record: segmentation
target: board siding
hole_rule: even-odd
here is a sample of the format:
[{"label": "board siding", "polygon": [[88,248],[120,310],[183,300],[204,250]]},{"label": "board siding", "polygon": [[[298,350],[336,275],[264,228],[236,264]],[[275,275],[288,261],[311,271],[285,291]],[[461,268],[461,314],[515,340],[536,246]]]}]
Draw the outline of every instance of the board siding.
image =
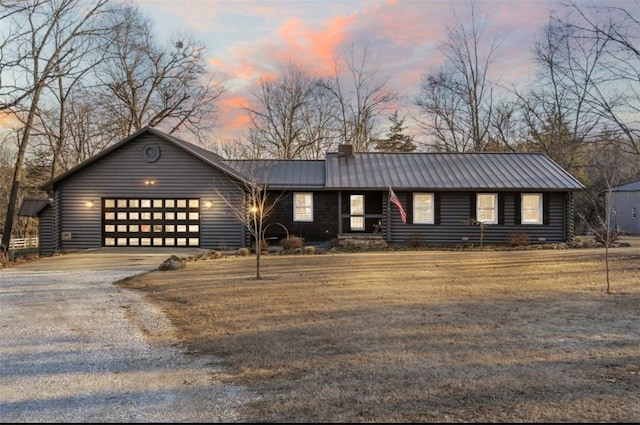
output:
[{"label": "board siding", "polygon": [[39,220],[38,224],[39,230],[39,245],[38,250],[40,256],[46,256],[53,255],[56,250],[54,235],[55,229],[55,212],[54,208],[50,206],[45,206],[38,216]]},{"label": "board siding", "polygon": [[[470,200],[476,192],[439,192],[440,224],[402,224],[397,207],[388,204],[388,197],[384,196],[382,211],[382,220],[383,234],[389,243],[396,245],[407,245],[419,242],[426,245],[480,244],[480,227],[470,224],[471,207]],[[573,237],[571,198],[570,194],[559,192],[549,193],[548,199],[549,223],[540,225],[525,225],[517,223],[516,204],[521,192],[504,192],[499,194],[503,207],[499,209],[503,215],[501,223],[487,226],[482,243],[508,244],[514,234],[526,234],[529,238],[530,243],[558,243],[571,241]],[[277,205],[267,223],[279,223],[285,225],[290,233],[312,241],[326,241],[336,237],[338,233],[336,222],[338,215],[338,192],[329,191],[325,192],[314,192],[314,221],[309,223],[297,223],[292,221],[292,192],[280,194]],[[411,217],[409,197],[414,192],[396,192],[410,218]],[[283,229],[278,225],[269,226],[266,236],[282,237]]]},{"label": "board siding", "polygon": [[[102,247],[102,224],[101,199],[107,197],[116,198],[198,198],[203,202],[212,200],[213,206],[209,210],[201,205],[200,238],[200,248],[211,249],[232,249],[244,246],[245,237],[243,227],[230,211],[238,207],[242,188],[220,171],[179,148],[151,134],[146,134],[101,158],[89,167],[82,169],[71,179],[67,179],[59,185],[57,203],[61,218],[58,230],[61,236],[64,232],[70,233],[70,239],[58,238],[61,250]],[[156,143],[160,148],[160,158],[155,162],[146,162],[142,156],[142,148],[149,143]],[[85,204],[89,199],[94,201],[94,207],[88,208]],[[154,180],[154,185],[144,185],[148,180]],[[228,206],[225,198],[237,207]]]},{"label": "board siding", "polygon": [[332,191],[317,191],[313,192],[313,221],[309,222],[297,221],[293,221],[293,193],[298,192],[312,192],[305,190],[290,192],[270,192],[270,198],[277,200],[272,214],[267,218],[265,226],[269,226],[264,237],[282,239],[284,230],[280,225],[286,227],[288,233],[302,238],[306,241],[321,242],[336,238],[338,233],[338,192]]},{"label": "board siding", "polygon": [[[426,245],[455,244],[479,244],[481,240],[480,226],[470,224],[470,197],[476,192],[441,192],[440,197],[440,224],[420,224],[402,223],[398,210],[392,206],[391,211],[390,229],[386,232],[389,243],[397,245],[403,245],[420,243]],[[487,225],[481,242],[491,244],[505,244],[509,242],[511,236],[517,234],[524,234],[528,235],[530,243],[555,243],[568,242],[572,235],[567,228],[567,221],[568,211],[566,193],[549,193],[549,223],[541,225],[525,225],[516,223],[516,214],[515,209],[517,192],[506,192],[501,195],[504,199],[504,224]],[[408,197],[413,192],[395,192],[403,205],[408,205]]]}]

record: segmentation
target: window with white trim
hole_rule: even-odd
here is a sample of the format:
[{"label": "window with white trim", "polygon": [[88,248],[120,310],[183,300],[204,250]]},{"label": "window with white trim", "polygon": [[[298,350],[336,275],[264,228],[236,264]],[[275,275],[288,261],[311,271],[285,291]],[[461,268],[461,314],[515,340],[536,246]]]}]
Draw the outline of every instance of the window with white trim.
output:
[{"label": "window with white trim", "polygon": [[521,196],[521,224],[543,224],[543,197],[541,193],[523,193]]},{"label": "window with white trim", "polygon": [[303,221],[308,222],[313,221],[313,193],[309,192],[298,192],[293,194],[293,221]]},{"label": "window with white trim", "polygon": [[495,193],[484,193],[482,194],[477,194],[477,213],[476,217],[478,221],[487,224],[498,224],[498,195]]},{"label": "window with white trim", "polygon": [[365,212],[364,205],[364,195],[358,194],[360,195],[350,195],[350,231],[365,231],[365,220],[364,216]]},{"label": "window with white trim", "polygon": [[413,223],[422,224],[434,224],[434,193],[413,193]]}]

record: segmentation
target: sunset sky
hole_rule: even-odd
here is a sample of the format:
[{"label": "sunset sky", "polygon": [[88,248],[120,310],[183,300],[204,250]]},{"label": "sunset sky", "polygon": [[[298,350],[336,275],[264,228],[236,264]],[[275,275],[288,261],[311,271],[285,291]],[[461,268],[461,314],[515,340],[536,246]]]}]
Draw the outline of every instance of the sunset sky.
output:
[{"label": "sunset sky", "polygon": [[[381,77],[389,77],[390,86],[406,96],[407,102],[400,106],[400,116],[407,115],[411,98],[417,94],[421,78],[426,72],[435,71],[444,59],[435,46],[446,39],[447,26],[455,24],[454,12],[464,21],[471,9],[469,0],[165,0],[133,0],[154,23],[160,40],[181,31],[191,34],[207,46],[209,63],[217,78],[228,88],[220,103],[219,121],[215,136],[220,139],[239,134],[246,126],[247,119],[241,108],[250,102],[261,77],[277,74],[282,64],[292,61],[307,67],[319,75],[330,74],[337,54],[349,43],[367,42],[370,53],[369,64],[377,69]],[[516,84],[531,77],[531,49],[541,27],[546,24],[552,11],[561,9],[560,0],[480,0],[476,5],[477,15],[486,20],[484,37],[489,40],[499,37],[503,40],[495,60],[493,77],[509,84]],[[607,0],[601,0],[599,4],[608,4]],[[593,4],[583,0],[579,4]]]}]

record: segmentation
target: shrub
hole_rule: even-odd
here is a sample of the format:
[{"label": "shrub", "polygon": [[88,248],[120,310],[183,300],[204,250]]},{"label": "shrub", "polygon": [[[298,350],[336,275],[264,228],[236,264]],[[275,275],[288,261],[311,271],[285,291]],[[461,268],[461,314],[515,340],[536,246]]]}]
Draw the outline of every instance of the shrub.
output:
[{"label": "shrub", "polygon": [[250,250],[247,248],[243,248],[245,247],[238,249],[238,254],[242,256],[249,256],[250,254]]},{"label": "shrub", "polygon": [[609,244],[615,243],[618,239],[619,233],[613,230],[605,230],[603,229],[598,232],[596,232],[595,237],[596,242],[604,246],[608,243]]},{"label": "shrub", "polygon": [[283,248],[288,251],[298,249],[302,247],[304,243],[304,239],[296,236],[295,235],[291,235],[282,239],[280,242]]},{"label": "shrub", "polygon": [[303,249],[303,253],[307,255],[315,254],[316,253],[316,249],[315,246],[305,246]]},{"label": "shrub", "polygon": [[[268,250],[268,244],[263,238],[260,243],[261,252],[269,251]],[[255,252],[256,245],[255,242],[252,246],[252,248]]]},{"label": "shrub", "polygon": [[524,233],[514,233],[509,235],[509,244],[514,247],[521,246],[529,246],[530,244],[530,238],[528,234]]},{"label": "shrub", "polygon": [[424,246],[424,243],[422,237],[417,235],[412,235],[414,236],[410,236],[407,240],[407,246],[411,248],[420,248]]}]

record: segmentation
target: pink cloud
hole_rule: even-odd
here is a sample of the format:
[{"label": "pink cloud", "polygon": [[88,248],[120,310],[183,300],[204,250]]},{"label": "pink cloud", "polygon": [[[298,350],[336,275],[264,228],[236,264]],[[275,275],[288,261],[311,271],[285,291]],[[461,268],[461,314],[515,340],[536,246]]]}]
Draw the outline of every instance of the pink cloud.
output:
[{"label": "pink cloud", "polygon": [[[461,19],[468,15],[470,3],[466,1],[406,0],[371,1],[291,1],[285,2],[192,0],[187,8],[169,0],[137,0],[146,5],[160,6],[164,14],[174,14],[191,27],[212,38],[210,45],[214,47],[208,62],[227,88],[226,98],[220,106],[220,129],[234,131],[245,129],[248,121],[243,108],[253,101],[253,94],[258,91],[260,79],[276,78],[285,63],[292,62],[305,66],[317,76],[332,75],[334,68],[334,60],[348,43],[366,40],[369,50],[370,66],[389,78],[390,86],[407,95],[417,94],[422,76],[437,69],[445,61],[442,53],[436,49],[438,43],[446,39],[448,26],[454,24],[453,13],[454,7]],[[552,6],[559,3],[545,0],[493,0],[477,2],[480,10],[487,10],[487,30],[506,35],[494,68],[506,80],[516,79],[528,76],[531,72],[529,54],[533,37],[546,22]]]},{"label": "pink cloud", "polygon": [[232,134],[238,135],[248,128],[249,121],[249,117],[245,110],[250,104],[249,100],[245,95],[239,94],[227,93],[221,97],[218,104],[220,114],[223,118],[219,124],[223,133],[231,135]]}]

